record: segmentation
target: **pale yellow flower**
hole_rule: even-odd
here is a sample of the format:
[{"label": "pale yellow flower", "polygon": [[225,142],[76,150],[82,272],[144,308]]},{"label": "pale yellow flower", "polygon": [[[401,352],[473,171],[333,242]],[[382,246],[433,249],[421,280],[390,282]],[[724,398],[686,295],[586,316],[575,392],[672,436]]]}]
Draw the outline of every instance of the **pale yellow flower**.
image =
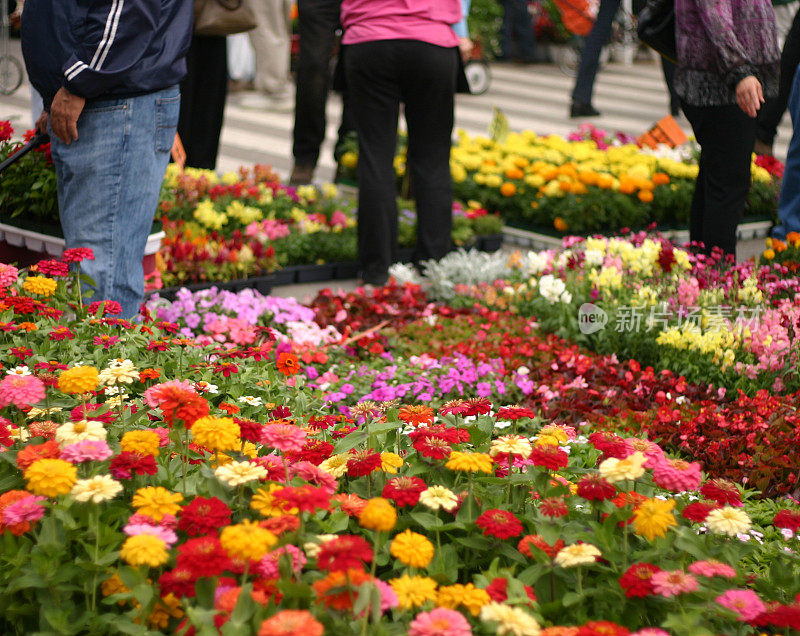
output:
[{"label": "pale yellow flower", "polygon": [[729,536],[734,536],[749,531],[752,525],[750,518],[743,509],[730,506],[726,506],[711,511],[706,518],[705,523],[709,530],[716,534],[725,534]]},{"label": "pale yellow flower", "polygon": [[109,475],[99,475],[86,479],[77,480],[74,485],[70,494],[76,501],[85,502],[100,503],[111,499],[121,492],[123,488],[122,484],[115,480]]},{"label": "pale yellow flower", "polygon": [[601,554],[600,550],[596,546],[586,543],[577,543],[563,548],[557,553],[554,562],[561,567],[574,567],[582,565],[594,563]]},{"label": "pale yellow flower", "polygon": [[263,466],[251,461],[244,461],[242,462],[231,462],[219,467],[214,471],[217,478],[222,482],[231,487],[237,486],[267,477],[267,471]]},{"label": "pale yellow flower", "polygon": [[484,606],[480,612],[481,621],[497,623],[496,634],[503,636],[507,635],[514,636],[537,636],[541,633],[541,629],[536,619],[522,609],[501,603],[493,602]]},{"label": "pale yellow flower", "polygon": [[612,483],[620,481],[637,479],[645,473],[644,463],[648,460],[641,452],[637,451],[625,458],[625,459],[609,458],[603,461],[599,467],[599,471],[603,478]]},{"label": "pale yellow flower", "polygon": [[521,456],[523,459],[527,459],[530,455],[532,451],[532,445],[528,439],[520,435],[509,434],[500,437],[492,441],[489,453],[493,458],[500,453],[512,454]]},{"label": "pale yellow flower", "polygon": [[458,504],[458,498],[452,491],[442,486],[435,485],[428,488],[420,493],[419,503],[433,510],[443,509],[449,512],[455,509]]},{"label": "pale yellow flower", "polygon": [[62,447],[66,445],[86,440],[95,441],[101,441],[106,439],[107,431],[101,422],[97,421],[84,419],[76,422],[68,422],[58,427],[55,434],[55,440]]},{"label": "pale yellow flower", "polygon": [[348,458],[346,454],[335,454],[323,461],[319,466],[320,469],[328,473],[337,479],[342,477],[347,471],[347,464]]}]

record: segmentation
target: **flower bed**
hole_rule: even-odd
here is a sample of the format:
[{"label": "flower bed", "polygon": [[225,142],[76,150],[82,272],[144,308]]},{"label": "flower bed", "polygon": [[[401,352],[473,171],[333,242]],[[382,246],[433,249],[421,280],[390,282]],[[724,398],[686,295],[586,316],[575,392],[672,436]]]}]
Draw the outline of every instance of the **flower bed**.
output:
[{"label": "flower bed", "polygon": [[[142,633],[307,634],[381,633],[392,634],[657,634],[747,633],[757,626],[775,630],[799,628],[797,545],[800,509],[790,501],[755,501],[755,494],[724,480],[705,478],[699,464],[675,458],[645,439],[610,433],[599,417],[571,423],[540,406],[572,390],[610,409],[617,396],[620,412],[689,402],[703,409],[726,406],[720,393],[607,356],[593,357],[553,337],[537,337],[530,320],[509,313],[431,305],[419,287],[408,285],[346,295],[323,294],[310,309],[249,293],[186,295],[141,326],[113,318],[114,304],[83,305],[63,276],[67,267],[49,260],[27,276],[0,265],[2,362],[5,374],[0,383],[0,530],[3,534],[0,617],[4,632]],[[428,385],[429,394],[397,391],[399,374]],[[552,397],[527,389],[534,378],[549,383]],[[331,401],[331,389],[350,379],[351,393]],[[492,400],[480,396],[480,378],[491,379]],[[228,324],[196,338],[198,325]],[[536,394],[541,401],[514,407],[520,396]],[[574,380],[594,372],[588,390]],[[292,333],[289,322],[306,326]]]}]

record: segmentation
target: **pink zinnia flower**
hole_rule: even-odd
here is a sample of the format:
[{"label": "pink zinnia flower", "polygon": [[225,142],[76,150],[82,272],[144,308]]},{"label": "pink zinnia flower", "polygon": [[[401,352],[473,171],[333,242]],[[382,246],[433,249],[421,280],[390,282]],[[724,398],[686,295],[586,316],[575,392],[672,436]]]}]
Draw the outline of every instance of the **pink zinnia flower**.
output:
[{"label": "pink zinnia flower", "polygon": [[[145,391],[144,396],[144,400],[150,407],[155,408],[159,406],[166,399],[165,390],[168,392],[172,387],[194,393],[197,393],[193,383],[188,380],[171,380],[154,385]],[[167,393],[170,397],[172,395]]]},{"label": "pink zinnia flower", "polygon": [[177,526],[177,517],[170,514],[165,514],[160,521],[156,521],[147,515],[137,513],[128,518],[128,525],[147,525],[156,526],[168,529],[175,529]]},{"label": "pink zinnia flower", "polygon": [[668,632],[660,628],[653,627],[649,627],[637,631],[631,634],[631,636],[671,636]]},{"label": "pink zinnia flower", "polygon": [[262,443],[269,446],[285,452],[289,452],[293,451],[298,452],[303,449],[306,436],[306,432],[297,426],[285,424],[273,424],[264,427],[262,431]]},{"label": "pink zinnia flower", "polygon": [[651,578],[653,586],[654,592],[665,597],[672,597],[684,593],[695,591],[698,587],[698,582],[695,577],[680,570],[664,571],[654,573]]},{"label": "pink zinnia flower", "polygon": [[43,400],[45,396],[45,385],[40,379],[32,375],[14,375],[6,375],[0,383],[0,407],[4,407],[12,404],[19,408],[23,408],[37,403]]},{"label": "pink zinnia flower", "polygon": [[76,248],[65,249],[62,255],[62,260],[67,263],[80,262],[84,260],[95,260],[94,252],[91,248],[80,247]]},{"label": "pink zinnia flower", "polygon": [[378,589],[381,595],[381,609],[384,613],[390,609],[398,607],[399,603],[398,599],[391,585],[379,579],[374,579],[373,583]]},{"label": "pink zinnia flower", "polygon": [[641,452],[647,459],[644,465],[647,468],[652,469],[665,459],[664,452],[657,444],[646,439],[640,438],[627,438],[623,441],[628,450],[628,456],[637,451]]},{"label": "pink zinnia flower", "polygon": [[715,598],[716,602],[737,614],[740,620],[748,622],[766,611],[766,606],[753,590],[745,589],[731,589]]},{"label": "pink zinnia flower", "polygon": [[299,576],[307,561],[305,554],[298,548],[293,545],[287,545],[278,548],[267,554],[253,567],[253,573],[267,579],[280,579],[279,563],[288,563],[285,555],[289,554],[294,572]]},{"label": "pink zinnia flower", "polygon": [[306,461],[301,461],[289,466],[289,478],[298,477],[312,484],[323,488],[329,491],[332,496],[338,488],[338,482],[331,474],[324,471],[310,462]]},{"label": "pink zinnia flower", "polygon": [[165,447],[170,444],[169,433],[169,429],[165,427],[157,427],[149,430],[151,430],[159,435],[159,447]]},{"label": "pink zinnia flower", "polygon": [[82,463],[88,461],[103,461],[111,457],[113,453],[105,440],[100,440],[96,441],[90,440],[83,440],[78,442],[64,446],[61,451],[61,458],[71,463],[76,464]]},{"label": "pink zinnia flower", "polygon": [[19,270],[12,265],[0,263],[0,287],[7,287],[13,284],[18,278],[19,274]]},{"label": "pink zinnia flower", "polygon": [[4,525],[11,526],[27,522],[35,522],[42,518],[45,512],[45,508],[39,503],[46,500],[46,497],[30,495],[3,508],[2,513],[2,521]]},{"label": "pink zinnia flower", "polygon": [[286,482],[286,467],[281,456],[273,454],[257,457],[253,461],[263,467],[267,470],[267,474],[266,481]]},{"label": "pink zinnia flower", "polygon": [[459,611],[443,608],[437,608],[428,612],[420,612],[410,624],[409,636],[471,636],[472,632],[469,622]]},{"label": "pink zinnia flower", "polygon": [[693,491],[698,489],[702,480],[702,476],[700,464],[696,462],[688,462],[678,459],[673,460],[665,459],[656,465],[653,471],[655,485],[674,492]]},{"label": "pink zinnia flower", "polygon": [[177,541],[177,535],[173,530],[156,525],[144,524],[133,524],[129,523],[123,528],[123,532],[128,536],[145,535],[143,534],[155,536],[163,540],[169,546],[174,545]]},{"label": "pink zinnia flower", "polygon": [[706,560],[693,563],[687,568],[691,573],[699,576],[710,577],[718,576],[726,578],[734,578],[736,575],[736,570],[728,564],[713,560]]}]

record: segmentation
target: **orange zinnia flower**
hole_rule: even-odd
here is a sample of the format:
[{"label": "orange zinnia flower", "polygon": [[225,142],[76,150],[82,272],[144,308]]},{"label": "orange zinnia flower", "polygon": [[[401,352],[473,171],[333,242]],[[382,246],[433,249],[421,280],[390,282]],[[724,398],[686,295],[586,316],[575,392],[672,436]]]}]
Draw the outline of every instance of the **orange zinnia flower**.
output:
[{"label": "orange zinnia flower", "polygon": [[340,571],[332,572],[322,579],[312,584],[319,600],[326,606],[339,610],[352,609],[353,600],[358,594],[358,589],[362,584],[371,580],[370,575],[362,570],[350,568],[345,572]]},{"label": "orange zinnia flower", "polygon": [[400,420],[408,424],[411,424],[416,427],[423,425],[429,425],[433,423],[434,413],[433,409],[427,406],[421,405],[407,405],[400,408],[398,415]]},{"label": "orange zinnia flower", "polygon": [[226,402],[222,402],[218,405],[220,409],[226,412],[230,415],[234,415],[239,413],[241,409],[237,406]]},{"label": "orange zinnia flower", "polygon": [[284,376],[290,376],[299,372],[300,368],[298,357],[294,353],[283,352],[278,355],[277,360],[277,368]]}]

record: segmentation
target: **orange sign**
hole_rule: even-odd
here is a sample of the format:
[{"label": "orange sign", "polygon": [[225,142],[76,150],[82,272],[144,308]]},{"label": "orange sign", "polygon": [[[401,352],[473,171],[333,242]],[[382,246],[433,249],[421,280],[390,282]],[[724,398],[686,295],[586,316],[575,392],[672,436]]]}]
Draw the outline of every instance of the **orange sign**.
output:
[{"label": "orange sign", "polygon": [[665,144],[674,148],[686,142],[687,138],[683,131],[674,118],[668,115],[659,121],[648,131],[641,136],[637,140],[640,145],[646,145],[653,148],[660,144]]},{"label": "orange sign", "polygon": [[171,153],[172,158],[174,163],[182,169],[184,169],[186,161],[186,153],[184,147],[178,134],[176,133]]}]

